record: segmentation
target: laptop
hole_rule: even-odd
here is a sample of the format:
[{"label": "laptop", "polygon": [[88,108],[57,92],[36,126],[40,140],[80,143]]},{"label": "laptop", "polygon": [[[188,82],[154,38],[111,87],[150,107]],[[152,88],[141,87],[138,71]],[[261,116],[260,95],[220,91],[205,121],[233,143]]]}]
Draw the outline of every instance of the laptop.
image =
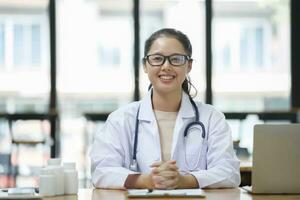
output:
[{"label": "laptop", "polygon": [[300,124],[261,124],[254,126],[253,155],[252,182],[252,188],[245,188],[248,192],[260,194],[300,194]]}]

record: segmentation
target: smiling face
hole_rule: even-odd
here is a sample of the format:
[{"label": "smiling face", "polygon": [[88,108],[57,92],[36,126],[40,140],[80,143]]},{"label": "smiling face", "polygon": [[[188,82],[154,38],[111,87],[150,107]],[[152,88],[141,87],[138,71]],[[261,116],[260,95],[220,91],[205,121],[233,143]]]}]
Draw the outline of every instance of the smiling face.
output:
[{"label": "smiling face", "polygon": [[[148,75],[149,80],[152,84],[154,92],[157,92],[167,94],[181,94],[182,88],[182,84],[185,79],[187,75],[190,71],[192,66],[192,61],[186,61],[185,65],[178,66],[174,66],[170,64],[168,59],[166,59],[163,65],[159,66],[151,66],[148,61],[144,61],[144,70]],[[158,54],[165,56],[169,56],[177,54],[184,55],[188,55],[184,48],[182,44],[176,39],[172,37],[162,36],[154,40],[147,54],[148,55]]]}]

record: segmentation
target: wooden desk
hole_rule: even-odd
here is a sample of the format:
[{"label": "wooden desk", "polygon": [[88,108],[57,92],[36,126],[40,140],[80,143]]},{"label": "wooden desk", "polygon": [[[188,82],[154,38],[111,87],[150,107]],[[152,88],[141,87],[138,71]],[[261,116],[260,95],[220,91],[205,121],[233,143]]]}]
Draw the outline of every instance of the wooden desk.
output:
[{"label": "wooden desk", "polygon": [[[204,190],[206,197],[204,200],[283,200],[281,199],[288,200],[300,200],[300,195],[251,195],[241,189],[237,188],[235,189],[215,189],[207,190],[209,189]],[[51,200],[115,200],[113,199],[120,200],[125,200],[130,199],[126,197],[126,191],[118,190],[86,189],[80,189],[78,195],[78,196],[73,195],[65,196],[60,196],[56,197],[46,198],[44,199]],[[193,200],[196,198],[177,198],[176,199]],[[166,199],[172,199],[170,198],[154,198],[159,199],[165,200]],[[149,200],[149,198],[145,198],[145,200]],[[141,200],[143,199],[138,198]]]}]

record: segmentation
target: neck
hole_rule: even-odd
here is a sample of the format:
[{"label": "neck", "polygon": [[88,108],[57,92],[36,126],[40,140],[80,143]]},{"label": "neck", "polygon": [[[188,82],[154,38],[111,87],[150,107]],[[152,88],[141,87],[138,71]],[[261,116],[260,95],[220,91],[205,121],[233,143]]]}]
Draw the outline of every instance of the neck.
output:
[{"label": "neck", "polygon": [[155,110],[158,110],[168,112],[176,112],[179,110],[182,96],[182,91],[177,91],[173,93],[167,94],[163,94],[157,91],[153,90],[152,102],[154,111]]}]

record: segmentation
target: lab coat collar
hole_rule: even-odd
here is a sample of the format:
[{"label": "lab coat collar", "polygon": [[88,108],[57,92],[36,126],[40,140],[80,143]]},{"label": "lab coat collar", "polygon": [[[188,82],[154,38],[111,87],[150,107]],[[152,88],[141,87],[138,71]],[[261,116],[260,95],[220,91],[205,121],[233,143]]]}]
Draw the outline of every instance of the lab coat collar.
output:
[{"label": "lab coat collar", "polygon": [[[140,120],[147,121],[152,122],[150,121],[155,121],[155,116],[153,111],[152,104],[151,96],[152,91],[149,91],[146,96],[142,99],[140,105],[140,109],[138,119]],[[182,117],[182,119],[187,118],[191,118],[195,116],[195,115],[192,104],[190,103],[189,96],[184,92],[182,92],[182,97],[180,109],[178,113],[178,116]]]},{"label": "lab coat collar", "polygon": [[192,119],[195,115],[195,111],[194,113],[193,107],[191,103],[188,95],[184,92],[183,91],[182,96],[181,105],[179,110],[177,120],[176,118],[176,123],[174,128],[172,146],[171,153],[171,157],[172,159],[176,159],[174,154],[176,149],[178,145],[178,141],[180,137],[183,137],[183,133],[185,128],[186,128],[188,122],[191,122],[191,117]]},{"label": "lab coat collar", "polygon": [[140,105],[140,109],[138,119],[141,120],[150,122],[155,121],[155,118],[154,113],[152,107],[152,103],[151,96],[152,90],[150,90],[147,94],[141,101]]},{"label": "lab coat collar", "polygon": [[179,117],[180,115],[183,119],[186,118],[191,118],[195,116],[195,111],[194,113],[193,107],[190,101],[188,94],[187,94],[184,92],[182,92],[182,97],[180,109],[178,115]]}]

